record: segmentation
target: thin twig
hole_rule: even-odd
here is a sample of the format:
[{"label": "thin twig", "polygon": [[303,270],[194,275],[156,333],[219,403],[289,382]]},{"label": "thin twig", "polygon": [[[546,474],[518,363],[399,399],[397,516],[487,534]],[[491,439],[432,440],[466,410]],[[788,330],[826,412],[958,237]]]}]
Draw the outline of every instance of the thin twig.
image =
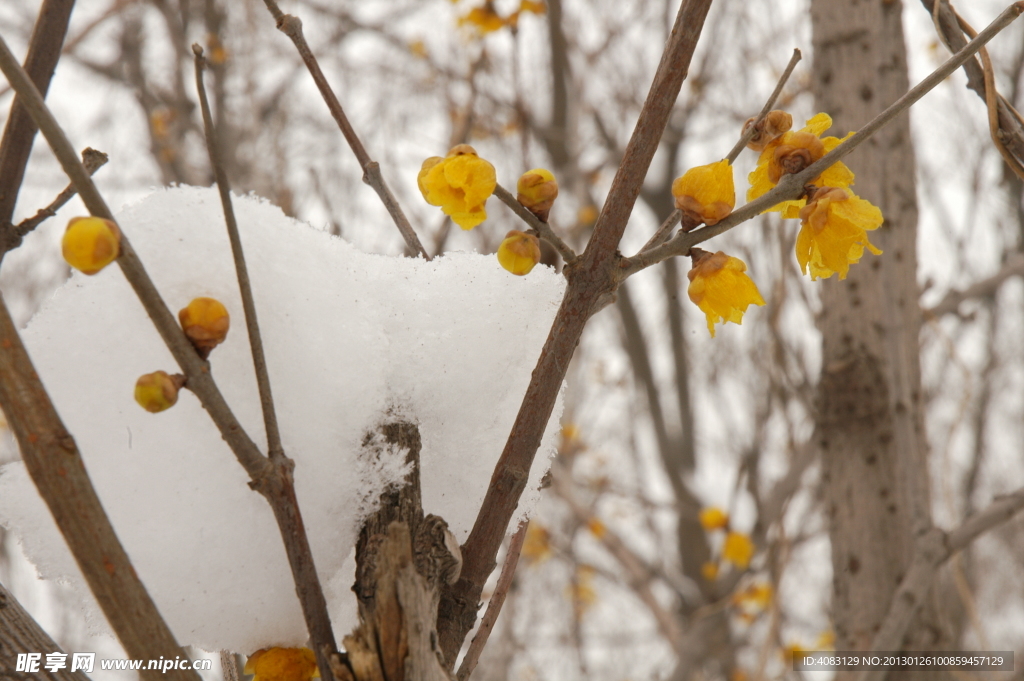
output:
[{"label": "thin twig", "polygon": [[683,216],[682,210],[675,208],[660,226],[644,246],[639,251],[644,252],[655,246],[659,245],[667,239],[671,232],[680,221]]},{"label": "thin twig", "polygon": [[991,296],[1008,278],[1016,276],[1024,276],[1024,254],[1018,253],[1011,256],[996,273],[964,288],[950,291],[937,303],[933,307],[922,310],[922,314],[927,318],[938,318],[946,314],[955,313],[963,301]]},{"label": "thin twig", "polygon": [[406,243],[407,253],[421,256],[426,259],[430,258],[394,196],[384,180],[378,163],[371,159],[351,125],[339,101],[326,79],[304,37],[301,20],[294,16],[284,14],[274,0],[263,0],[275,19],[277,28],[291,39],[308,69],[347,142],[355,155],[363,171],[363,181],[376,191],[395,223]]},{"label": "thin twig", "polygon": [[541,220],[524,206],[505,188],[499,184],[495,186],[494,195],[511,209],[537,233],[539,237],[552,245],[558,252],[567,265],[576,261],[578,256],[569,245],[564,242],[553,230],[549,224]]},{"label": "thin twig", "polygon": [[223,163],[203,78],[205,63],[202,47],[193,43],[196,82],[204,125],[208,152],[219,192],[232,251],[242,302],[268,442],[268,451],[271,459],[284,455],[257,315],[242,244],[230,194],[230,187]]},{"label": "thin twig", "polygon": [[[117,262],[182,371],[186,375],[188,388],[197,396],[235,455],[258,486],[272,471],[268,458],[263,456],[232,412],[212,378],[208,363],[200,358],[167,307],[131,245],[127,235],[122,228],[121,253]],[[65,172],[69,176],[90,213],[95,216],[113,220],[113,215],[60,126],[2,38],[0,38],[0,67],[16,92],[24,98],[23,104],[46,139]]]},{"label": "thin twig", "polygon": [[502,569],[484,615],[481,620],[479,630],[472,640],[456,676],[457,681],[466,681],[477,666],[481,654],[489,638],[513,581],[518,562],[525,539],[529,523],[528,519],[522,523],[517,531],[512,536]]},{"label": "thin twig", "polygon": [[[25,219],[16,225],[13,230],[13,235],[16,240],[15,244],[5,243],[3,245],[8,251],[18,247],[24,237],[35,229],[44,221],[54,216],[60,208],[78,194],[73,183],[59,193],[51,203],[37,212],[34,216]],[[108,162],[108,154],[90,148],[86,148],[82,153],[83,164],[90,177],[101,167]],[[4,253],[0,253],[1,258]]]},{"label": "thin twig", "polygon": [[968,60],[983,46],[1024,12],[1024,0],[1011,5],[960,51],[878,115],[847,140],[799,173],[783,176],[775,188],[740,208],[715,225],[686,233],[680,233],[664,244],[622,261],[618,274],[620,281],[667,258],[688,253],[690,248],[724,232],[756,216],[783,201],[796,199],[804,193],[804,186],[832,165],[846,156],[938,85],[951,73]]},{"label": "thin twig", "polygon": [[755,120],[746,129],[736,144],[726,157],[730,164],[734,163],[736,159],[752,138],[756,132],[758,123],[764,120],[775,104],[791,74],[802,57],[801,51],[795,47],[792,56],[786,68],[780,77],[775,88]]},{"label": "thin twig", "polygon": [[280,474],[282,494],[267,495],[267,499],[273,508],[285,546],[322,679],[328,681],[332,679],[329,661],[330,655],[337,652],[334,635],[321,585],[315,569],[311,550],[295,495],[291,474],[294,463],[286,457],[282,445],[251,285],[230,194],[230,189],[219,148],[203,77],[205,61],[202,48],[194,43],[193,48],[196,81],[204,124],[208,150],[223,208],[242,299],[268,441],[269,458]]}]

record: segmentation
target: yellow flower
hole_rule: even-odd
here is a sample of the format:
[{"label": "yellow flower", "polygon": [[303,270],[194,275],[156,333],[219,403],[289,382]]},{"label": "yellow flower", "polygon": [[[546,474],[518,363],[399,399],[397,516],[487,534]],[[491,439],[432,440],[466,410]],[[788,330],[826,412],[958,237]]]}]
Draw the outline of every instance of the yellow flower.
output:
[{"label": "yellow flower", "polygon": [[464,230],[471,229],[484,221],[487,217],[484,205],[495,189],[496,177],[494,167],[488,162],[479,158],[473,146],[462,144],[453,148],[446,158],[432,157],[424,161],[418,177],[418,185],[426,201],[431,205],[438,206]]},{"label": "yellow flower", "polygon": [[756,582],[750,584],[746,588],[732,596],[731,601],[735,605],[748,607],[756,611],[763,611],[770,603],[772,598],[773,592],[771,585],[765,582]]},{"label": "yellow flower", "polygon": [[566,590],[566,595],[572,600],[577,618],[599,600],[593,583],[595,571],[590,565],[580,564],[577,569],[574,578]]},{"label": "yellow flower", "polygon": [[96,274],[117,258],[120,253],[120,231],[116,224],[112,221],[96,217],[77,217],[70,220],[62,240],[62,254],[66,262],[72,267],[88,275]]},{"label": "yellow flower", "polygon": [[558,194],[558,184],[551,172],[542,168],[538,168],[527,171],[519,179],[517,185],[517,200],[525,207],[537,216],[542,222],[547,222],[549,213],[554,201]]},{"label": "yellow flower", "polygon": [[541,1],[531,0],[521,0],[519,12],[531,12],[537,14],[544,14],[547,8],[545,3]]},{"label": "yellow flower", "polygon": [[713,562],[704,562],[701,567],[701,573],[705,580],[709,581],[713,581],[717,578],[719,570],[718,565]]},{"label": "yellow flower", "polygon": [[528,526],[522,549],[520,554],[531,564],[536,564],[542,562],[551,556],[552,552],[550,541],[550,534],[542,525],[535,520],[531,520]]},{"label": "yellow flower", "polygon": [[728,161],[724,159],[718,162],[692,168],[672,183],[672,193],[675,199],[675,206],[698,223],[702,222],[712,226],[731,213],[735,203],[735,191],[732,168]]},{"label": "yellow flower", "polygon": [[595,517],[593,517],[587,520],[587,529],[598,539],[602,539],[607,533],[607,528],[600,520]]},{"label": "yellow flower", "polygon": [[319,678],[319,672],[313,651],[307,648],[289,648],[274,647],[267,649],[261,649],[250,655],[244,668],[244,674],[254,674],[254,681],[308,681],[313,678]]},{"label": "yellow flower", "polygon": [[498,15],[493,6],[492,0],[488,0],[480,7],[474,8],[468,13],[458,19],[458,26],[471,25],[481,34],[485,34],[499,30],[507,23]]},{"label": "yellow flower", "polygon": [[528,274],[540,260],[541,254],[539,240],[536,236],[516,230],[512,230],[507,233],[506,237],[499,246],[497,253],[498,260],[502,267],[513,274],[522,276]]},{"label": "yellow flower", "polygon": [[136,402],[146,410],[152,413],[158,413],[172,407],[177,401],[180,388],[184,385],[184,378],[180,375],[171,376],[162,370],[141,376],[137,381],[134,394]]},{"label": "yellow flower", "polygon": [[722,558],[741,569],[747,568],[756,548],[748,535],[736,532],[729,532],[726,537],[722,551]]},{"label": "yellow flower", "polygon": [[690,249],[695,264],[688,274],[690,282],[688,289],[689,298],[706,314],[710,336],[715,337],[714,324],[720,321],[741,324],[743,315],[750,304],[762,305],[766,304],[753,281],[745,274],[746,266],[741,260],[727,255],[720,251],[713,255],[700,249]]},{"label": "yellow flower", "polygon": [[184,332],[201,356],[206,357],[218,345],[224,341],[229,330],[230,318],[225,306],[217,300],[209,297],[200,297],[194,299],[184,308],[179,311],[179,321]]},{"label": "yellow flower", "polygon": [[866,248],[877,256],[883,252],[869,242],[866,231],[877,229],[883,222],[882,213],[876,206],[848,191],[836,188],[823,187],[812,192],[810,202],[797,213],[803,222],[796,241],[796,257],[805,275],[809,264],[811,279],[828,278],[838,271],[841,280],[846,278],[850,264],[858,262]]},{"label": "yellow flower", "polygon": [[728,514],[718,507],[709,507],[701,510],[699,514],[699,522],[706,531],[711,531],[724,528],[728,525]]},{"label": "yellow flower", "polygon": [[[799,172],[826,154],[851,136],[852,132],[842,139],[834,137],[819,137],[832,126],[832,118],[824,113],[819,113],[807,121],[807,125],[798,132],[786,132],[767,143],[762,151],[755,169],[749,176],[750,188],[747,194],[747,201],[753,200],[773,189],[783,174]],[[808,184],[814,184],[845,188],[854,183],[854,175],[844,163],[837,162]],[[799,210],[805,203],[803,199],[792,201],[785,201],[772,207],[769,211],[781,211],[784,218],[795,218]]]}]

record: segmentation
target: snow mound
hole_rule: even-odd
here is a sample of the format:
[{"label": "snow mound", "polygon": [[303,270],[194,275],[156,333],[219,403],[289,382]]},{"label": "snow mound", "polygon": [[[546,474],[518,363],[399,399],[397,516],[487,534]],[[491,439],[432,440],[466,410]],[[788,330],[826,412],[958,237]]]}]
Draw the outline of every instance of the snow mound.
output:
[{"label": "snow mound", "polygon": [[[466,539],[565,287],[562,278],[543,266],[524,278],[507,274],[493,257],[455,252],[431,261],[364,254],[343,241],[286,217],[278,208],[249,196],[234,200],[252,283],[285,450],[296,462],[296,490],[339,637],[352,626],[351,560],[345,568],[362,517],[384,486],[401,474],[401,461],[369,463],[359,456],[364,436],[389,419],[401,418],[418,423],[422,438],[422,485],[425,510],[445,517],[459,541]],[[117,266],[89,278],[77,272],[33,320],[24,334],[32,359],[78,447],[106,509],[137,570],[181,644],[249,653],[267,645],[301,645],[307,637],[279,533],[267,502],[247,487],[247,477],[194,395],[183,390],[177,406],[158,415],[145,412],[132,400],[136,377],[162,368],[172,374],[179,370]],[[214,189],[180,187],[162,190],[123,211],[118,219],[173,313],[198,296],[214,296],[227,306],[233,322],[226,342],[211,354],[212,373],[239,420],[264,452],[266,444],[247,336],[220,203]],[[0,519],[17,534],[43,577],[75,582],[89,607],[99,612],[50,516],[19,461],[0,473]],[[545,465],[538,462],[519,512],[529,512]],[[541,459],[551,454],[558,420],[556,412],[543,441]]]}]

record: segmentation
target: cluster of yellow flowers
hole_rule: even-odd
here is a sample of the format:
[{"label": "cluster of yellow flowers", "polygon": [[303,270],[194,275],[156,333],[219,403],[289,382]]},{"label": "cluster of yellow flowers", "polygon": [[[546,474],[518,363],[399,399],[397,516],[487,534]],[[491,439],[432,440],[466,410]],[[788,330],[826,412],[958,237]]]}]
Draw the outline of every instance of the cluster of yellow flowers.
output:
[{"label": "cluster of yellow flowers", "polygon": [[245,674],[254,676],[253,681],[309,681],[320,676],[315,657],[313,651],[308,648],[292,648],[274,647],[267,649],[260,649],[249,656],[243,670]]},{"label": "cluster of yellow flowers", "polygon": [[524,12],[529,12],[537,14],[542,14],[546,12],[546,6],[544,2],[533,0],[521,0],[519,8],[504,18],[498,14],[494,6],[493,0],[486,0],[482,5],[474,7],[458,19],[458,26],[463,27],[473,27],[480,36],[497,31],[507,26],[513,30],[517,28],[520,14]]},{"label": "cluster of yellow flowers", "polygon": [[[446,157],[430,157],[423,162],[417,178],[419,188],[427,203],[438,207],[464,230],[470,230],[487,220],[485,202],[493,193],[497,185],[495,169],[491,163],[479,157],[475,149],[466,143],[452,148]],[[558,193],[557,182],[551,172],[545,169],[537,168],[528,171],[521,176],[517,184],[517,200],[543,222],[547,222],[550,210]],[[516,275],[527,275],[541,259],[540,243],[536,233],[510,230],[499,247],[496,255],[502,267]]]},{"label": "cluster of yellow flowers", "polygon": [[[882,252],[868,240],[867,232],[878,228],[883,222],[881,210],[848,190],[855,177],[845,164],[837,162],[809,183],[805,198],[780,203],[769,210],[781,212],[783,218],[799,218],[802,226],[796,241],[796,257],[803,273],[810,271],[811,280],[839,275],[839,279],[845,279],[850,265],[859,261],[865,249],[877,255]],[[795,174],[817,161],[848,138],[820,137],[833,124],[828,114],[820,113],[811,118],[803,129],[792,133],[792,117],[783,111],[772,111],[757,127],[748,147],[761,152],[755,169],[749,176],[748,202],[772,190],[784,174]],[[720,252],[713,254],[692,248],[693,267],[690,272],[689,298],[706,314],[711,337],[715,335],[714,325],[719,322],[740,323],[749,304],[764,305],[764,301],[740,260]],[[732,168],[727,159],[691,169],[673,183],[672,190],[676,206],[691,225],[714,225],[730,214],[736,202]]]},{"label": "cluster of yellow flowers", "polygon": [[[727,513],[718,507],[709,507],[701,510],[699,514],[699,521],[706,532],[725,531],[725,537],[721,549],[720,560],[730,564],[741,570],[745,570],[749,565],[756,548],[748,535],[729,529],[729,517]],[[709,581],[717,579],[720,569],[719,562],[709,562],[702,565],[701,571],[703,577]]]}]

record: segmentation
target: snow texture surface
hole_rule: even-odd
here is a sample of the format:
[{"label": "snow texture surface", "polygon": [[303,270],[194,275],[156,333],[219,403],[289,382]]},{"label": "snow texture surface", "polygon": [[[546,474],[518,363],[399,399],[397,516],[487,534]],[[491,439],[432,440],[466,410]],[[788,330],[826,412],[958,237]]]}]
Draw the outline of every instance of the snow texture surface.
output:
[{"label": "snow texture surface", "polygon": [[[247,196],[234,201],[252,281],[285,450],[296,462],[296,489],[339,638],[354,624],[351,553],[360,521],[386,484],[400,476],[402,455],[373,465],[360,455],[362,438],[386,420],[401,418],[418,423],[422,438],[422,484],[425,510],[445,517],[459,541],[466,539],[565,287],[562,278],[543,266],[524,278],[502,271],[495,257],[454,252],[432,261],[363,254],[343,241],[286,217],[277,207]],[[157,415],[145,412],[132,400],[136,377],[159,369],[179,371],[119,269],[113,265],[92,278],[76,273],[31,322],[24,336],[36,368],[79,447],[92,480],[135,567],[181,644],[249,653],[267,645],[302,645],[307,637],[279,533],[267,502],[247,487],[247,477],[194,395],[184,390],[176,407]],[[264,452],[266,444],[247,336],[220,203],[213,189],[181,187],[159,191],[122,212],[118,219],[173,313],[198,296],[214,296],[226,305],[233,319],[228,339],[211,354],[212,373],[240,421]],[[85,604],[101,616],[46,508],[19,461],[0,472],[0,520],[16,533],[43,577],[76,582]],[[557,431],[559,404],[546,433],[520,513],[530,510]]]}]

